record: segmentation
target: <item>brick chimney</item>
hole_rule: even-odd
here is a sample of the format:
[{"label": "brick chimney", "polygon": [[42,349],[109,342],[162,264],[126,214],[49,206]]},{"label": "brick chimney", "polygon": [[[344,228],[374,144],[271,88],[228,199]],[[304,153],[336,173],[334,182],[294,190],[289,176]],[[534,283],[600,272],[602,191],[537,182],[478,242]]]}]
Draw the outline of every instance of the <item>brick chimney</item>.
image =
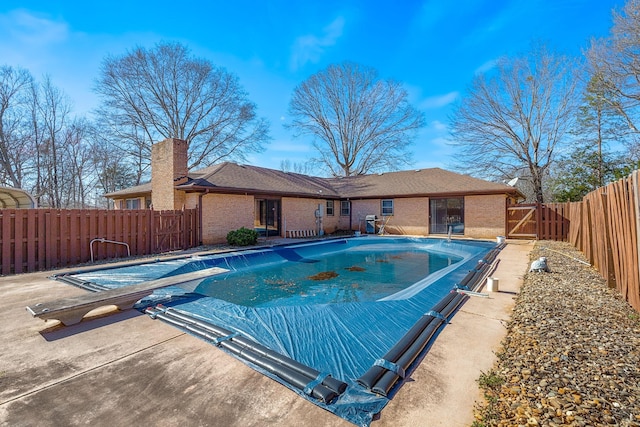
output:
[{"label": "brick chimney", "polygon": [[173,138],[169,138],[153,145],[151,155],[152,165],[152,205],[154,210],[179,210],[184,207],[185,199],[185,192],[175,190],[175,186],[186,182],[188,170],[187,165],[187,142],[183,140]]}]

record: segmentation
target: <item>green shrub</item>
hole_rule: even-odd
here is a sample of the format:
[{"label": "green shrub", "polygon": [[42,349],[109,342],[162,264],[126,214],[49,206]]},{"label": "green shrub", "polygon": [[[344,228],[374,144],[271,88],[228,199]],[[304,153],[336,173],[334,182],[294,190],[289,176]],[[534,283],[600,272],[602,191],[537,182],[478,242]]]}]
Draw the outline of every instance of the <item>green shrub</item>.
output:
[{"label": "green shrub", "polygon": [[226,238],[229,245],[237,246],[241,246],[256,245],[258,238],[258,233],[254,230],[243,227],[242,228],[228,232]]}]

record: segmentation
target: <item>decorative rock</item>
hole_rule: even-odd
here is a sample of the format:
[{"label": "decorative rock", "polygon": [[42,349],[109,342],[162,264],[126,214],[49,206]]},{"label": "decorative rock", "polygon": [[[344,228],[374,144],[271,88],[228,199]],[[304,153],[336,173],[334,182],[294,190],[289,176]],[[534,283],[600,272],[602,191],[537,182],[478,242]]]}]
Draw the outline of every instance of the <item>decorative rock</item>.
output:
[{"label": "decorative rock", "polygon": [[640,315],[613,289],[609,289],[596,270],[576,260],[585,258],[567,242],[538,242],[531,256],[533,260],[545,256],[554,270],[545,274],[533,272],[526,273],[501,350],[497,354],[497,363],[493,370],[506,380],[499,388],[483,390],[491,403],[485,403],[498,418],[485,417],[476,409],[476,419],[488,426],[591,426],[614,425],[629,427],[640,427]]}]

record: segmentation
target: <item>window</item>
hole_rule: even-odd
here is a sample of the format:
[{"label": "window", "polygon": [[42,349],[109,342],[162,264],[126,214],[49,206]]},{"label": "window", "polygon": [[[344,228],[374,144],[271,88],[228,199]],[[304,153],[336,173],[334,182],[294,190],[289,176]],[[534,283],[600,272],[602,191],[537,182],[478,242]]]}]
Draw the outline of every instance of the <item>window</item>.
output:
[{"label": "window", "polygon": [[332,200],[327,200],[326,203],[326,215],[329,216],[334,216],[334,201]]},{"label": "window", "polygon": [[126,199],[126,209],[139,209],[140,207],[140,199],[136,198],[132,199]]},{"label": "window", "polygon": [[350,201],[341,201],[341,208],[340,215],[343,216],[350,216]]},{"label": "window", "polygon": [[394,214],[393,203],[393,199],[386,199],[381,201],[381,215],[384,216],[391,216]]}]

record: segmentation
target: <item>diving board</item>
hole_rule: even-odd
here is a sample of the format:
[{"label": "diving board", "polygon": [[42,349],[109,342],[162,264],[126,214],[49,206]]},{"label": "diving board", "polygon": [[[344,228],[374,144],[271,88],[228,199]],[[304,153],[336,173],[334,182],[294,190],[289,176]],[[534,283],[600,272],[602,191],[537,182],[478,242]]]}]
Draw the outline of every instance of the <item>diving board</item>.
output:
[{"label": "diving board", "polygon": [[33,316],[46,320],[52,319],[60,321],[63,325],[67,326],[79,323],[86,314],[99,307],[115,305],[120,311],[132,308],[137,301],[151,294],[157,289],[181,284],[195,280],[202,279],[230,271],[219,267],[214,267],[206,269],[144,282],[137,284],[98,292],[94,292],[44,303],[37,303],[26,308]]}]

